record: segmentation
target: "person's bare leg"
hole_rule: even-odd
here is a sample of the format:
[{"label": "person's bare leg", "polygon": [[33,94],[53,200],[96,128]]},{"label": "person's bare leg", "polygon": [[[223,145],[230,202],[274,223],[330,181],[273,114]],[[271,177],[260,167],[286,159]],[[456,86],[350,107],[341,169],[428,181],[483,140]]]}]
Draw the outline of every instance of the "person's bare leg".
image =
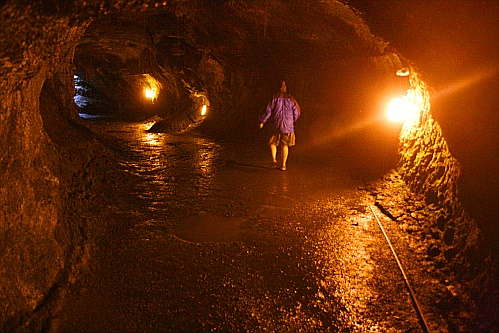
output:
[{"label": "person's bare leg", "polygon": [[272,159],[273,163],[273,164],[277,164],[277,146],[273,144],[270,145]]},{"label": "person's bare leg", "polygon": [[286,164],[289,152],[289,146],[284,144],[282,146],[282,165],[281,170],[286,170]]}]

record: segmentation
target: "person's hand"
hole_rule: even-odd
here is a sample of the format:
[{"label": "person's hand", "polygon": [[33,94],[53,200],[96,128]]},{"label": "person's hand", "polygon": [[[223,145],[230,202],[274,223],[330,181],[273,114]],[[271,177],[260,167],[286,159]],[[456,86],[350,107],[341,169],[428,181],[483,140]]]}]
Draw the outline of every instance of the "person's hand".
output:
[{"label": "person's hand", "polygon": [[261,130],[262,127],[263,129],[264,124],[262,123],[261,122],[259,126]]}]

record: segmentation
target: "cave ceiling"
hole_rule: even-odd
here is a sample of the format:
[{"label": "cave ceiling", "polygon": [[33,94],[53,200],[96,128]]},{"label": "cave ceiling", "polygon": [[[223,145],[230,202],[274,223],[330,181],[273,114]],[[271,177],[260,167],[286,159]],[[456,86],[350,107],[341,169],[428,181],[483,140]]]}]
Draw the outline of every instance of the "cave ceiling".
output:
[{"label": "cave ceiling", "polygon": [[[21,67],[16,73],[6,71],[14,76],[25,70],[33,72],[47,64],[47,76],[55,74],[68,55],[72,55],[74,73],[91,85],[77,88],[84,92],[89,86],[100,90],[93,95],[107,99],[104,108],[113,112],[126,109],[127,114],[147,109],[148,116],[155,113],[168,116],[183,112],[192,107],[192,94],[203,93],[209,97],[214,116],[235,112],[251,104],[253,109],[245,114],[250,117],[275,89],[270,82],[285,72],[297,92],[303,92],[301,99],[305,107],[309,101],[307,91],[316,90],[316,99],[330,104],[331,91],[336,90],[336,95],[347,96],[346,88],[360,89],[358,82],[354,82],[351,73],[358,73],[355,80],[369,81],[376,74],[369,74],[369,68],[362,68],[362,62],[391,53],[387,44],[373,35],[369,28],[349,6],[339,1],[281,0],[250,1],[236,0],[209,1],[205,0],[180,0],[160,1],[152,0],[72,1],[52,0],[21,4],[11,0],[3,7],[4,33],[13,36],[2,44],[4,50],[19,49],[18,53],[3,51],[9,58],[11,68]],[[163,91],[157,99],[146,101],[136,87],[146,88],[155,79]],[[20,54],[36,55],[36,61],[26,66]],[[342,97],[348,104],[347,97]]]},{"label": "cave ceiling", "polygon": [[322,6],[314,2],[296,1],[291,5],[278,1],[191,1],[187,2],[169,2],[149,10],[137,12],[123,10],[96,20],[90,26],[78,46],[78,55],[88,55],[108,62],[113,60],[125,63],[133,59],[140,59],[140,54],[144,49],[148,49],[160,57],[166,53],[161,47],[176,41],[186,47],[192,47],[202,53],[208,53],[223,63],[252,62],[262,61],[262,57],[289,57],[283,60],[298,60],[313,53],[316,57],[320,54],[330,59],[350,57],[357,55],[366,56],[379,53],[384,44],[374,42],[367,27],[362,24],[345,5],[335,2]]},{"label": "cave ceiling", "polygon": [[[340,2],[280,1],[171,1],[159,3],[144,10],[116,10],[94,19],[76,46],[74,61],[77,73],[81,74],[99,70],[99,80],[94,80],[93,84],[101,88],[108,86],[114,81],[126,81],[129,76],[158,72],[164,80],[163,85],[173,87],[169,90],[178,100],[183,93],[178,86],[185,85],[198,91],[205,90],[215,76],[223,77],[218,81],[224,81],[236,72],[245,71],[271,76],[278,72],[292,72],[299,68],[314,70],[314,64],[325,62],[343,62],[352,58],[366,58],[384,53],[387,44],[372,36],[368,28],[352,11],[348,6]],[[199,63],[204,58],[220,67],[219,73],[203,73],[207,66]],[[108,91],[107,95],[117,99],[120,92],[128,90],[119,84],[120,88]],[[218,82],[214,88],[220,95],[221,89]]]}]

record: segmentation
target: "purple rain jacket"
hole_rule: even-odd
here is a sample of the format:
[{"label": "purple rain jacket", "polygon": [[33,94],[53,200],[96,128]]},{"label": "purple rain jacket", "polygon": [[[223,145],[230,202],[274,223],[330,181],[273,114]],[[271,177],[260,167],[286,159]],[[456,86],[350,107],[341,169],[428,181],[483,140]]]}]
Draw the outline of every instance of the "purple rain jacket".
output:
[{"label": "purple rain jacket", "polygon": [[272,98],[267,107],[265,112],[260,118],[260,123],[264,124],[269,120],[271,120],[269,124],[271,128],[277,132],[282,134],[289,133],[294,133],[294,123],[299,117],[299,110],[295,99],[290,95],[286,95],[284,98],[277,95]]}]

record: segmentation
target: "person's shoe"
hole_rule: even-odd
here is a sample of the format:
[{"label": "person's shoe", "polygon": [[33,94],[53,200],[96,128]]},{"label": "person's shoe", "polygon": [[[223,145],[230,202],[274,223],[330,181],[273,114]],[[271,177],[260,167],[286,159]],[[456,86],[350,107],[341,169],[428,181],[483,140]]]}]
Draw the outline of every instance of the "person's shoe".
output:
[{"label": "person's shoe", "polygon": [[271,169],[277,169],[278,168],[277,163],[278,162],[272,162],[271,167]]},{"label": "person's shoe", "polygon": [[283,171],[287,170],[286,169],[286,166],[284,165],[282,166],[281,166],[280,170]]}]

